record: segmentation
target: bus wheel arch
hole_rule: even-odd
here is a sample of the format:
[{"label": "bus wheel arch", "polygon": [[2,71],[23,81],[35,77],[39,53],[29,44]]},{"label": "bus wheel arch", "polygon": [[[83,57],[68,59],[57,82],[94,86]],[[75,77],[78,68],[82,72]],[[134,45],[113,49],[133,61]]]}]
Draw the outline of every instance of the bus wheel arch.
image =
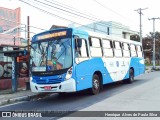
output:
[{"label": "bus wheel arch", "polygon": [[94,72],[92,79],[92,86],[90,90],[91,94],[95,95],[99,93],[101,91],[99,90],[103,88],[103,84],[102,81],[103,83],[102,73],[99,71],[95,71],[97,72]]}]

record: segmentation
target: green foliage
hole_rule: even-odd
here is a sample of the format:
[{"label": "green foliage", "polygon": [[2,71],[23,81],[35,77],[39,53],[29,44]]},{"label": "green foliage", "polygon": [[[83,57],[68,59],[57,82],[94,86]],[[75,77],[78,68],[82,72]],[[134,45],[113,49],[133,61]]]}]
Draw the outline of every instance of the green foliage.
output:
[{"label": "green foliage", "polygon": [[[145,66],[153,66],[153,64],[150,64],[146,63]],[[160,66],[160,64],[156,64],[156,66]]]}]

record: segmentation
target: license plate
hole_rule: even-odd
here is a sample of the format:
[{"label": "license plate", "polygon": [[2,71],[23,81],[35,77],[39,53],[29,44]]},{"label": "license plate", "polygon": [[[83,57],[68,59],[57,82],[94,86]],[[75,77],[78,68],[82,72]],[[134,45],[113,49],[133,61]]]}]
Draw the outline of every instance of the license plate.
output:
[{"label": "license plate", "polygon": [[47,90],[51,90],[51,86],[44,86],[44,89]]}]

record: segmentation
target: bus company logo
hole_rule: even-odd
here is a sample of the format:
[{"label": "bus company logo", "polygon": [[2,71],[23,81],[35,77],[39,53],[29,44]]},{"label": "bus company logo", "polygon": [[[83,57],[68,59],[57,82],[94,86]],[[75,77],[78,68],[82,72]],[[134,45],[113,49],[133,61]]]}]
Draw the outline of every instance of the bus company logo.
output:
[{"label": "bus company logo", "polygon": [[119,66],[119,61],[116,61],[116,64],[118,68]]},{"label": "bus company logo", "polygon": [[2,112],[2,117],[12,117],[11,114],[11,112]]},{"label": "bus company logo", "polygon": [[62,77],[62,75],[58,75],[57,78],[61,79]]}]

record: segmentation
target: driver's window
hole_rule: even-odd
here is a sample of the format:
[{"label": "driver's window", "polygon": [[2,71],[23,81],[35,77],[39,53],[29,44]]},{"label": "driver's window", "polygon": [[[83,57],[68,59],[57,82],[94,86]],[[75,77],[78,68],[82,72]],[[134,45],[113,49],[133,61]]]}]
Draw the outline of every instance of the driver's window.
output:
[{"label": "driver's window", "polygon": [[81,55],[81,57],[88,57],[87,49],[87,45],[86,40],[82,39],[82,45],[80,49]]},{"label": "driver's window", "polygon": [[76,57],[88,57],[88,52],[87,45],[87,41],[84,39],[77,39],[76,42],[75,53],[76,51],[75,55],[76,53]]}]

